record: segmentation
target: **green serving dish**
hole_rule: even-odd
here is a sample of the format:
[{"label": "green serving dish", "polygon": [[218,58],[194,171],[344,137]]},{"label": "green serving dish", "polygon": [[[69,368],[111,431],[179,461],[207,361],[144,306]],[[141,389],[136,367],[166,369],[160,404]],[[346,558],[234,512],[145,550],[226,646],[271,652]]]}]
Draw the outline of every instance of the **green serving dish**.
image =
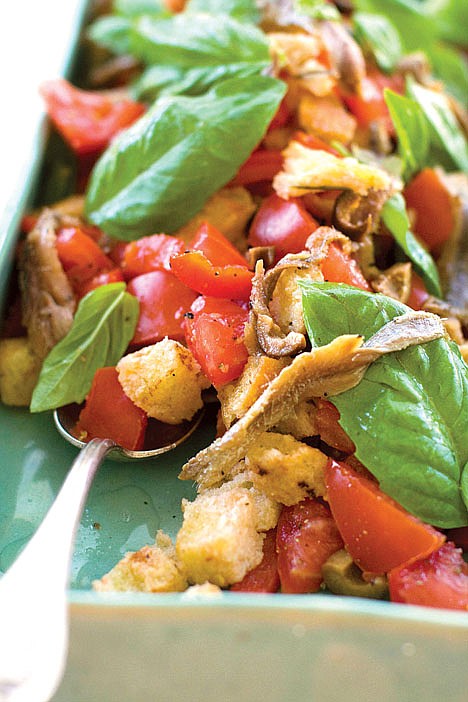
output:
[{"label": "green serving dish", "polygon": [[[68,663],[62,684],[54,698],[55,702],[231,701],[308,702],[395,702],[465,701],[468,687],[468,614],[318,594],[301,596],[222,593],[218,596],[95,594],[91,588],[92,580],[99,577],[127,552],[152,541],[159,527],[174,537],[181,521],[180,500],[194,495],[193,486],[176,478],[183,462],[211,439],[212,426],[199,430],[186,445],[151,462],[132,464],[106,462],[95,479],[79,528],[73,560],[70,593],[71,632]],[[28,18],[28,28],[19,45],[17,32],[0,43],[0,58],[20,67],[9,80],[17,98],[7,131],[0,137],[0,186],[0,298],[4,307],[20,215],[33,198],[48,130],[36,92],[39,81],[68,74],[87,3],[42,0]],[[50,413],[31,416],[26,410],[0,407],[0,572],[5,571],[38,526],[62,484],[76,451],[57,434]],[[23,26],[20,7],[8,7],[8,26]],[[36,51],[44,60],[33,61]],[[31,573],[31,589],[36,575]]]}]

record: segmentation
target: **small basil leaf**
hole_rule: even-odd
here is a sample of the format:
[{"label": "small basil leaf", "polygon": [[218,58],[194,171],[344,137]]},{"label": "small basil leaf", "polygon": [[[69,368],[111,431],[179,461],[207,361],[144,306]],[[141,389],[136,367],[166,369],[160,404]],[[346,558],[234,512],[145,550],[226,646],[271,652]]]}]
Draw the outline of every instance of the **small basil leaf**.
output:
[{"label": "small basil leaf", "polygon": [[225,14],[229,15],[242,22],[249,22],[253,24],[257,23],[259,19],[259,13],[256,4],[254,0],[189,0],[186,6],[186,12],[203,12],[214,15]]},{"label": "small basil leaf", "polygon": [[441,44],[437,44],[430,49],[429,56],[435,75],[438,79],[442,80],[448,92],[456,98],[462,105],[466,103],[468,92],[468,61],[464,54],[449,47]]},{"label": "small basil leaf", "polygon": [[202,67],[185,70],[177,67],[156,65],[148,67],[132,87],[132,94],[135,99],[152,102],[158,97],[165,95],[178,95],[197,96],[203,94],[217,83],[232,77],[238,77],[261,73],[270,64],[265,63],[236,63],[211,67]]},{"label": "small basil leaf", "polygon": [[270,60],[266,36],[261,30],[252,25],[241,23],[226,15],[209,15],[189,13],[183,13],[166,20],[156,21],[146,15],[135,21],[132,32],[132,53],[147,64],[164,64],[187,69],[243,62],[264,62]]},{"label": "small basil leaf", "polygon": [[173,232],[198,212],[209,197],[232,178],[260,140],[274,115],[285,92],[285,83],[260,74],[229,79],[218,84],[206,94],[199,97],[174,97],[160,98],[144,116],[128,129],[120,133],[104,153],[93,170],[86,195],[86,211],[88,218],[111,236],[128,240],[134,239],[156,231]]},{"label": "small basil leaf", "polygon": [[124,17],[108,15],[97,19],[89,28],[86,35],[95,43],[105,48],[112,53],[118,55],[128,54],[130,51],[130,38],[131,21]]},{"label": "small basil leaf", "polygon": [[336,7],[322,0],[294,0],[293,4],[296,11],[317,20],[340,20],[340,15]]},{"label": "small basil leaf", "polygon": [[436,18],[430,16],[426,2],[420,2],[416,0],[353,0],[354,10],[378,14],[388,17],[397,29],[405,51],[426,50],[436,39],[438,35],[438,27]]},{"label": "small basil leaf", "polygon": [[388,89],[384,89],[384,96],[397,136],[399,153],[403,161],[404,175],[406,181],[425,164],[429,150],[429,133],[427,123],[423,112],[418,103],[410,98],[400,95]]},{"label": "small basil leaf", "polygon": [[139,306],[137,299],[125,291],[125,283],[113,283],[98,288],[87,294],[80,302],[70,331],[51,351],[44,361],[38,382],[34,390],[30,408],[32,412],[38,412],[59,407],[70,403],[83,401],[90,388],[96,370],[102,367],[115,365],[124,353],[134,333],[138,317]]},{"label": "small basil leaf", "polygon": [[429,3],[429,11],[432,11],[434,19],[437,23],[440,37],[452,43],[461,47],[468,47],[467,29],[468,25],[468,4],[462,0],[445,0],[441,3]]},{"label": "small basil leaf", "polygon": [[[442,527],[462,526],[468,523],[468,513],[461,494],[462,473],[468,459],[468,370],[455,344],[443,338],[384,356],[371,364],[360,383],[354,388],[332,398],[340,413],[340,423],[356,445],[356,455],[378,480],[383,490],[409,511],[429,523]],[[312,343],[322,346],[341,334],[361,334],[367,339],[393,318],[409,311],[407,307],[386,296],[365,292],[351,286],[323,283],[301,282],[305,323]]]},{"label": "small basil leaf", "polygon": [[410,97],[418,103],[423,111],[429,126],[430,139],[438,148],[445,151],[452,161],[452,165],[468,173],[468,143],[461,129],[445,95],[419,85],[413,80],[407,79],[407,91]]},{"label": "small basil leaf", "polygon": [[167,8],[163,0],[114,0],[113,5],[113,11],[117,14],[129,18],[133,18],[142,15],[147,15],[164,18],[171,16],[170,12]]},{"label": "small basil leaf", "polygon": [[410,225],[403,196],[399,193],[396,193],[387,200],[382,209],[381,215],[385,225],[394,237],[397,243],[412,263],[425,282],[428,291],[432,294],[440,297],[442,294],[439,276],[436,264],[431,256],[426,250],[418,241],[410,229]]},{"label": "small basil leaf", "polygon": [[379,67],[385,72],[390,73],[394,70],[402,54],[402,47],[398,31],[389,19],[381,15],[361,12],[353,14],[354,35],[359,44],[373,55]]}]

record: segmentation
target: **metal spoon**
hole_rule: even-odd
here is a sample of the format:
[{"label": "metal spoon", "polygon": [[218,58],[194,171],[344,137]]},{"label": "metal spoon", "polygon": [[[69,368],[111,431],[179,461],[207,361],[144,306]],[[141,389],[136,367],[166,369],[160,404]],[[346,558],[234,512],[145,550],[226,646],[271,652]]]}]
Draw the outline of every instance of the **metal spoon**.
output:
[{"label": "metal spoon", "polygon": [[199,425],[204,414],[203,410],[190,422],[181,427],[179,436],[174,436],[172,442],[139,451],[130,451],[119,447],[111,439],[94,439],[87,444],[75,438],[69,431],[74,419],[69,412],[59,410],[54,413],[54,420],[60,435],[82,450],[73,463],[60,491],[40,526],[15,562],[0,581],[0,702],[48,702],[57,689],[64,671],[68,646],[68,615],[67,590],[75,536],[86,498],[97,470],[106,456],[128,460],[148,459],[172,450],[188,438]]}]

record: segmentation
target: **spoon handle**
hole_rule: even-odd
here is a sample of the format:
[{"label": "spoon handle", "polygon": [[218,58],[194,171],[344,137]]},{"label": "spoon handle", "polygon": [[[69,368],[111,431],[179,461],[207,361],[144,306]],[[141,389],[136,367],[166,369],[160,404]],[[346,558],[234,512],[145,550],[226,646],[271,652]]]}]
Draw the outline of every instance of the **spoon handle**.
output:
[{"label": "spoon handle", "polygon": [[68,644],[68,620],[67,589],[75,536],[86,498],[98,468],[115,443],[108,439],[94,439],[86,445],[75,460],[61,489],[43,521],[21,554],[0,581],[0,702],[47,702],[57,688],[64,670]]}]

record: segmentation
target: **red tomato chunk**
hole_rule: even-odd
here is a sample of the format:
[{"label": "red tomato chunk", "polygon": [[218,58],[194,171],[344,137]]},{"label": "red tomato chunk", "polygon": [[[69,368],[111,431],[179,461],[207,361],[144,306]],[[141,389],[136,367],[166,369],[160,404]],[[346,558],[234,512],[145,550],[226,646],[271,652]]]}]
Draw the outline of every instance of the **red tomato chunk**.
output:
[{"label": "red tomato chunk", "polygon": [[90,391],[86,399],[85,406],[80,414],[75,433],[78,437],[85,431],[87,441],[93,438],[108,438],[113,440],[120,446],[129,450],[139,450],[143,449],[147,420],[147,414],[134,404],[124,392],[118,379],[118,373],[115,367],[105,367],[96,371]]},{"label": "red tomato chunk", "polygon": [[123,253],[121,265],[127,280],[143,274],[158,270],[171,271],[170,262],[172,257],[183,252],[186,248],[185,243],[180,239],[174,236],[170,236],[163,234],[156,234],[144,237],[136,241],[131,242],[126,245]]},{"label": "red tomato chunk", "polygon": [[273,593],[278,591],[280,584],[277,563],[276,540],[276,529],[272,529],[266,533],[263,548],[263,558],[260,564],[255,568],[246,574],[242,581],[233,585],[230,589],[237,592],[246,592]]}]

